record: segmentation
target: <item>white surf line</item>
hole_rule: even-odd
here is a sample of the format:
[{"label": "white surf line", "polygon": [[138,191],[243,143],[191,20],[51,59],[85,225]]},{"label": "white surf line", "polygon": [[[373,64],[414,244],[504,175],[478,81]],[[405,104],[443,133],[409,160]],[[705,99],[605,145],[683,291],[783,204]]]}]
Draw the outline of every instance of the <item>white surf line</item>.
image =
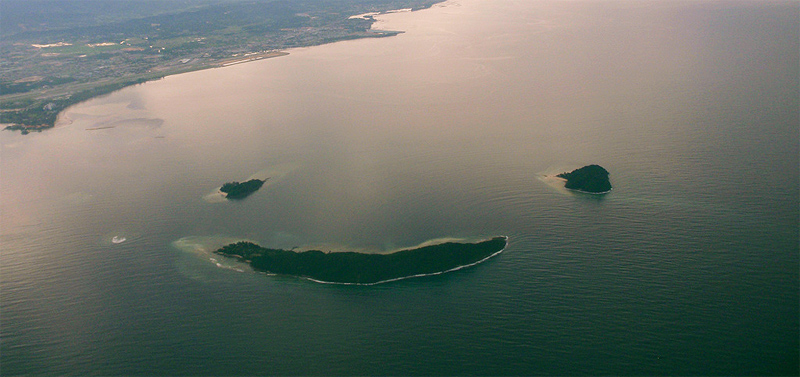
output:
[{"label": "white surf line", "polygon": [[570,191],[587,194],[597,195],[610,193],[613,189],[613,188],[607,191],[601,192],[591,192],[578,189],[574,189],[566,188],[565,186],[565,189]]},{"label": "white surf line", "polygon": [[[504,248],[480,260],[470,264],[455,267],[451,269],[432,273],[412,275],[369,283],[358,283],[336,282],[331,282],[319,280],[303,276],[298,276],[300,278],[318,283],[326,284],[345,285],[357,285],[368,286],[392,282],[407,279],[420,277],[440,275],[446,273],[477,265],[503,252],[506,249]],[[508,236],[501,236],[506,240],[506,248],[508,244]]]}]

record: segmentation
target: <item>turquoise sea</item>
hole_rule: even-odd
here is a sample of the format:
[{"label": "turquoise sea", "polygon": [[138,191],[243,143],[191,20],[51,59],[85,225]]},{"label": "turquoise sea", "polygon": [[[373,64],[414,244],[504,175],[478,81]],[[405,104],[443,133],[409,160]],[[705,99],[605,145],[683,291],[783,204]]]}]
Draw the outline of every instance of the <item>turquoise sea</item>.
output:
[{"label": "turquoise sea", "polygon": [[[405,31],[396,37],[349,41],[289,51],[289,56],[174,76],[129,88],[68,108],[54,129],[34,134],[0,133],[0,375],[798,375],[800,331],[800,160],[800,3],[793,1],[579,1],[450,0],[426,10],[381,15],[374,28]],[[506,251],[478,265],[445,274],[369,286],[341,286],[252,272],[247,266],[212,254],[215,247],[244,238],[269,247],[382,252],[442,239],[476,240],[498,235],[510,237]],[[570,193],[551,175],[596,163],[611,171],[612,192],[603,196]],[[214,193],[221,183],[271,177],[259,191],[241,202],[226,202]]]}]

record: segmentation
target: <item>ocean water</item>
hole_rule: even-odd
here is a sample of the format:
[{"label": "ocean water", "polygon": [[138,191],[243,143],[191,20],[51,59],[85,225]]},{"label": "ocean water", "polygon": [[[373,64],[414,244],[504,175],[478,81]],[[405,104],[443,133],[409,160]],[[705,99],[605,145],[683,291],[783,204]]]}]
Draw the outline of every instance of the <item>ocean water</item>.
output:
[{"label": "ocean water", "polygon": [[[312,375],[797,375],[799,360],[799,213],[800,5],[792,1],[499,1],[457,0],[427,10],[383,15],[374,28],[406,31],[396,37],[351,41],[289,51],[289,56],[164,78],[68,108],[55,129],[38,134],[1,133],[0,190],[0,375]],[[508,249],[484,263],[449,273],[370,286],[339,286],[252,272],[246,265],[213,255],[214,248],[242,238],[270,247],[381,252],[439,239],[477,239],[508,235]],[[570,193],[551,175],[594,163],[609,169],[614,190],[603,197]],[[270,177],[263,188],[242,202],[226,202],[213,195],[222,182]]]}]

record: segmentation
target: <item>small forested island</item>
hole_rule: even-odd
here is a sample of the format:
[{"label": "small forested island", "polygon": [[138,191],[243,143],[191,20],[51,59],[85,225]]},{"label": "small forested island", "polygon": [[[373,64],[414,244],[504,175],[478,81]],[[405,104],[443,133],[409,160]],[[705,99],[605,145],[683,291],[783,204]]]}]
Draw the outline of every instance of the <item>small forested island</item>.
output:
[{"label": "small forested island", "polygon": [[266,180],[253,179],[240,183],[235,181],[226,183],[220,188],[220,191],[226,194],[225,198],[236,200],[243,199],[259,189],[260,189]]},{"label": "small forested island", "polygon": [[373,284],[411,277],[443,273],[478,263],[504,250],[507,244],[507,237],[501,236],[474,243],[463,243],[451,242],[403,250],[387,254],[373,254],[353,252],[333,252],[327,253],[317,250],[298,252],[287,250],[265,248],[250,242],[239,242],[227,245],[214,252],[227,257],[238,258],[246,262],[256,271],[300,277],[322,282],[350,284]]},{"label": "small forested island", "polygon": [[592,164],[569,172],[565,172],[557,175],[557,177],[566,179],[565,188],[572,190],[595,194],[602,194],[611,191],[612,187],[609,180],[609,172],[601,166]]}]

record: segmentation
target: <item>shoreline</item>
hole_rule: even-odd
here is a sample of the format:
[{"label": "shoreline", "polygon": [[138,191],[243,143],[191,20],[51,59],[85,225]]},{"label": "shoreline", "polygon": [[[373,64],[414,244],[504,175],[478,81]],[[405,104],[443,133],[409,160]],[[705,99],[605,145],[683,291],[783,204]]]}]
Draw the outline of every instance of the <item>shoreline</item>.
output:
[{"label": "shoreline", "polygon": [[[503,236],[506,240],[506,247],[478,261],[468,264],[455,267],[451,269],[438,272],[412,275],[390,279],[369,283],[357,283],[337,282],[333,282],[318,280],[309,277],[299,276],[298,277],[303,279],[322,284],[344,285],[365,286],[369,286],[393,282],[403,280],[421,277],[441,275],[477,265],[484,262],[501,253],[506,249],[508,237],[507,236]],[[272,274],[276,276],[278,274]]]},{"label": "shoreline", "polygon": [[483,262],[503,252],[508,246],[508,236],[497,236],[472,243],[459,243],[447,242],[416,248],[406,249],[389,254],[377,254],[353,252],[326,252],[318,250],[310,250],[299,252],[292,250],[266,248],[250,242],[235,242],[217,249],[212,253],[248,264],[253,271],[273,276],[289,276],[324,284],[351,285],[374,285],[412,278],[438,275],[474,266]]},{"label": "shoreline", "polygon": [[[431,6],[417,9],[406,8],[377,12],[363,19],[372,21],[367,30],[333,40],[323,40],[319,43],[315,43],[283,49],[278,49],[247,53],[242,56],[236,56],[200,63],[196,65],[165,68],[159,70],[157,66],[143,74],[126,76],[114,79],[108,79],[81,83],[66,87],[42,89],[23,93],[16,93],[5,96],[0,95],[0,103],[24,99],[31,100],[35,103],[27,108],[12,112],[11,122],[4,119],[0,125],[3,131],[20,131],[22,135],[55,128],[64,113],[68,108],[98,97],[110,94],[128,87],[180,74],[247,63],[277,57],[286,56],[290,54],[287,50],[325,45],[350,40],[389,37],[404,33],[403,31],[374,30],[374,25],[378,21],[374,16],[427,9]],[[447,0],[442,0],[433,4],[439,4]],[[37,119],[26,123],[26,119]],[[363,14],[350,17],[365,16]]]},{"label": "shoreline", "polygon": [[[612,188],[607,191],[601,192],[592,192],[576,189],[574,189],[563,187],[566,190],[573,192],[584,193],[582,194],[600,195],[609,193],[614,189]],[[545,175],[542,177],[547,178],[556,179],[566,183],[567,179],[560,177],[556,175]]]},{"label": "shoreline", "polygon": [[[45,121],[35,124],[31,124],[8,122],[0,123],[6,131],[20,131],[23,135],[33,132],[40,132],[50,129],[55,128],[59,121],[65,118],[64,114],[66,110],[73,106],[86,102],[92,99],[111,94],[120,90],[133,86],[162,79],[171,76],[205,70],[219,68],[277,57],[288,56],[289,52],[279,51],[270,51],[251,54],[255,56],[241,58],[237,57],[204,63],[199,65],[174,69],[154,70],[144,74],[124,77],[118,80],[99,81],[92,83],[81,83],[88,88],[72,93],[68,90],[69,99],[56,99],[64,96],[63,91],[69,88],[60,88],[61,92],[57,92],[48,96],[41,96],[45,90],[32,91],[20,94],[13,94],[6,98],[0,97],[0,101],[5,100],[9,101],[21,98],[33,98],[38,99],[43,103],[48,103],[42,110],[24,110],[16,113],[32,113],[36,116],[45,117]],[[48,115],[41,115],[47,111],[52,112]],[[50,106],[50,110],[44,109]]]}]

